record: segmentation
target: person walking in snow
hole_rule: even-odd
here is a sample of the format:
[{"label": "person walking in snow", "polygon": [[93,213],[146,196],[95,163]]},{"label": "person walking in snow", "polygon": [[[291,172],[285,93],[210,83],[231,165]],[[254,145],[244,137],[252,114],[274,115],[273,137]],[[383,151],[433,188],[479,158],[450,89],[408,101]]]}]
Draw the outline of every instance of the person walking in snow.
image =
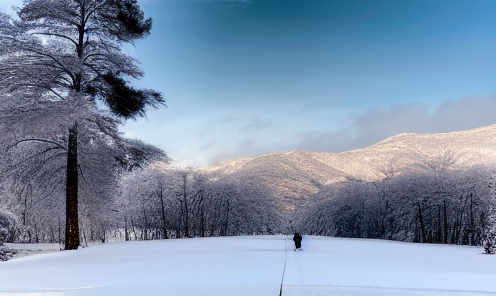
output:
[{"label": "person walking in snow", "polygon": [[295,250],[297,250],[301,249],[301,245],[302,237],[299,233],[295,233],[293,239],[293,240],[295,243]]}]

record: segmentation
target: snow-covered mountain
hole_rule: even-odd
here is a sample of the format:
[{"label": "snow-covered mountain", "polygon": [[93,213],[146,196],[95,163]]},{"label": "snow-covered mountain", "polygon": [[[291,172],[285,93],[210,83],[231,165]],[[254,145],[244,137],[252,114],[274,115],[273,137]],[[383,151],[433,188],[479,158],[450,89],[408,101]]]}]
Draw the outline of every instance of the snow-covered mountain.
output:
[{"label": "snow-covered mountain", "polygon": [[365,148],[339,153],[330,153],[295,151],[280,153],[273,153],[244,157],[228,161],[205,169],[211,171],[219,171],[231,174],[236,174],[254,184],[265,184],[272,192],[276,196],[289,205],[298,200],[304,199],[317,192],[320,186],[342,181],[351,178],[370,180],[382,178],[384,175],[381,171],[385,172],[393,170],[397,171],[416,163],[434,161],[444,158],[455,160],[454,165],[459,166],[496,164],[496,125],[492,125],[465,131],[435,134],[419,134],[407,133],[397,135]]}]

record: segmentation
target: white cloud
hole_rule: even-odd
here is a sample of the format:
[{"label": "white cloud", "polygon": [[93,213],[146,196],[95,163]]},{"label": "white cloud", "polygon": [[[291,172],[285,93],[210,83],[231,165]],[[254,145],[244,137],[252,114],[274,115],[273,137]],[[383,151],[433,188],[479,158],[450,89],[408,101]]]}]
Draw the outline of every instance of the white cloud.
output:
[{"label": "white cloud", "polygon": [[130,136],[136,135],[143,140],[159,146],[169,152],[171,157],[181,164],[204,166],[244,156],[266,153],[298,150],[328,152],[339,152],[366,147],[392,136],[402,133],[438,133],[465,130],[488,125],[496,124],[496,96],[490,97],[472,97],[456,100],[449,100],[437,105],[420,102],[394,105],[381,108],[371,108],[359,113],[355,110],[310,110],[301,114],[284,110],[267,109],[255,110],[240,107],[228,111],[224,110],[223,115],[210,110],[183,112],[174,116],[169,109],[150,111],[150,120],[140,120],[128,123],[123,129]]},{"label": "white cloud", "polygon": [[458,100],[448,100],[436,107],[426,103],[415,103],[396,105],[386,108],[376,108],[370,109],[359,115],[347,126],[337,131],[328,132],[316,131],[308,131],[299,135],[299,142],[296,146],[297,149],[311,151],[338,152],[361,148],[371,145],[392,136],[402,133],[440,133],[466,130],[488,125],[496,124],[496,117],[494,111],[496,107],[496,96],[490,97],[470,97]]}]

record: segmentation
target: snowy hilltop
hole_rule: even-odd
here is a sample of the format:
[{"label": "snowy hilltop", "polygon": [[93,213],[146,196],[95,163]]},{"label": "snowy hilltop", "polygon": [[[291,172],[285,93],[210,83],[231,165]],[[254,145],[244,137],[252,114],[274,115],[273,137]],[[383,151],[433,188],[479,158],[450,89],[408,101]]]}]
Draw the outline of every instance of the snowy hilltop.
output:
[{"label": "snowy hilltop", "polygon": [[451,157],[455,167],[468,167],[482,165],[496,167],[496,125],[491,125],[470,130],[456,132],[436,134],[417,134],[409,133],[397,135],[365,148],[338,153],[295,151],[248,156],[228,161],[221,164],[205,168],[206,171],[217,171],[246,176],[254,183],[261,183],[265,185],[289,207],[294,208],[298,200],[306,199],[318,192],[321,186],[353,179],[371,181],[383,179],[388,170],[399,172],[403,171],[419,163],[434,162],[442,158]]}]

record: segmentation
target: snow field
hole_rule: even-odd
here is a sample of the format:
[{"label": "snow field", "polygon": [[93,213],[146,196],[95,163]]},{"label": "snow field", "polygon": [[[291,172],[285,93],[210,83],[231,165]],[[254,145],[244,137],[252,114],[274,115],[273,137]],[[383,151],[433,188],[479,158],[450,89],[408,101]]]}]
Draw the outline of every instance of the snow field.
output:
[{"label": "snow field", "polygon": [[274,237],[259,236],[255,237],[209,238],[108,243],[73,251],[67,251],[41,255],[35,255],[11,260],[0,264],[0,295],[132,295],[275,295],[279,293],[282,269],[281,264],[284,260],[284,236]]},{"label": "snow field", "polygon": [[282,295],[348,295],[473,296],[496,295],[496,255],[482,255],[482,249],[477,247],[417,244],[376,240],[350,239],[304,236],[302,244],[303,251],[293,252],[293,242],[289,236],[253,236],[249,237],[227,237],[109,243],[95,245],[84,249],[28,256],[0,263],[0,296],[39,295],[168,295],[172,296],[229,295],[278,295],[285,266]]},{"label": "snow field", "polygon": [[426,295],[430,296],[441,295],[465,296],[472,295],[496,295],[496,256],[486,255],[481,254],[482,248],[478,247],[424,244],[417,244],[379,240],[349,239],[321,237],[304,237],[302,245],[303,252],[289,252],[283,288],[283,295]]}]

